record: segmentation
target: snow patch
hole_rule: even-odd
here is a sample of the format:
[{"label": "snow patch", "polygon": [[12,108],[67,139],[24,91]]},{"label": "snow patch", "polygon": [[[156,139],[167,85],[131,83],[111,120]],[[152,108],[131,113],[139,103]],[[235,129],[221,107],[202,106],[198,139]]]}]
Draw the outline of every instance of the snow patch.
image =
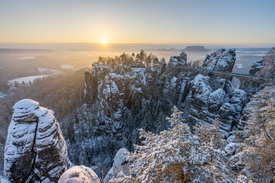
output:
[{"label": "snow patch", "polygon": [[63,64],[61,65],[62,69],[74,69],[74,66],[73,65]]},{"label": "snow patch", "polygon": [[42,68],[38,67],[39,72],[52,71],[50,72],[57,73],[61,71],[47,68]]},{"label": "snow patch", "polygon": [[17,59],[21,60],[25,60],[34,59],[36,57],[18,57]]},{"label": "snow patch", "polygon": [[1,92],[0,93],[0,98],[3,98],[7,95]]},{"label": "snow patch", "polygon": [[237,68],[240,68],[238,69],[243,68],[243,65],[241,64],[235,64]]},{"label": "snow patch", "polygon": [[30,82],[32,83],[35,79],[47,77],[49,75],[37,75],[33,76],[30,76],[17,78],[12,80],[9,80],[9,85],[13,85],[15,82],[20,83],[21,83],[22,85],[23,81],[27,84]]}]

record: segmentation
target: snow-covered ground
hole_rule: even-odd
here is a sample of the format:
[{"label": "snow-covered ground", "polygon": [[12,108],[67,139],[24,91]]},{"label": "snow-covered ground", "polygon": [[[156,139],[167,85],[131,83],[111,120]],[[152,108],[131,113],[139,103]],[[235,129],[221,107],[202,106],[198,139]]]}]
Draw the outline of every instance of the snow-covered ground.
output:
[{"label": "snow-covered ground", "polygon": [[66,64],[62,64],[61,67],[64,69],[74,69],[74,66]]},{"label": "snow-covered ground", "polygon": [[34,59],[36,57],[19,57],[16,59],[23,60]]},{"label": "snow-covered ground", "polygon": [[240,68],[238,69],[243,68],[243,64],[235,64],[237,68]]},{"label": "snow-covered ground", "polygon": [[30,76],[17,78],[12,80],[9,80],[9,85],[13,85],[15,82],[22,83],[23,81],[28,84],[30,82],[32,82],[36,79],[46,77],[49,75],[36,75],[34,76]]},{"label": "snow-covered ground", "polygon": [[38,67],[39,72],[52,71],[50,72],[57,73],[61,71],[47,68],[42,68]]}]

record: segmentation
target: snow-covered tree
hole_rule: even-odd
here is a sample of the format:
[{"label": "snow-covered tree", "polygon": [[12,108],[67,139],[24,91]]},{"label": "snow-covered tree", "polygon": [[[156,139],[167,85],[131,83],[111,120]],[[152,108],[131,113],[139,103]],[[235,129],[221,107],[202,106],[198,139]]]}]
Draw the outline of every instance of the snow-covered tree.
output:
[{"label": "snow-covered tree", "polygon": [[143,145],[141,146],[135,145],[135,151],[128,156],[127,160],[131,162],[130,169],[130,175],[126,176],[122,173],[118,176],[119,177],[109,182],[121,182],[126,183],[139,182],[143,183],[168,182],[201,182],[235,182],[231,178],[227,176],[227,169],[222,163],[222,153],[214,148],[214,145],[211,140],[207,143],[201,141],[197,136],[192,134],[187,124],[183,123],[182,113],[174,106],[171,118],[166,118],[171,124],[171,128],[163,131],[159,134],[155,134],[151,132],[147,132],[143,129],[140,129],[140,138],[144,138]]},{"label": "snow-covered tree", "polygon": [[195,135],[196,135],[204,142],[210,142],[212,138],[212,141],[213,143],[216,148],[222,148],[225,144],[224,135],[220,132],[220,128],[219,125],[221,122],[217,119],[215,119],[212,124],[213,125],[208,125],[202,122],[198,123],[194,128]]},{"label": "snow-covered tree", "polygon": [[156,132],[158,133],[164,130],[165,128],[165,118],[163,113],[161,112],[158,117],[157,119],[156,126]]},{"label": "snow-covered tree", "polygon": [[244,132],[245,142],[244,152],[246,153],[246,166],[250,171],[252,176],[251,178],[258,182],[270,182],[271,180],[275,181],[275,101],[271,99],[268,88],[265,88],[261,93],[255,96],[255,100],[259,103],[257,104],[258,108],[253,111]]}]

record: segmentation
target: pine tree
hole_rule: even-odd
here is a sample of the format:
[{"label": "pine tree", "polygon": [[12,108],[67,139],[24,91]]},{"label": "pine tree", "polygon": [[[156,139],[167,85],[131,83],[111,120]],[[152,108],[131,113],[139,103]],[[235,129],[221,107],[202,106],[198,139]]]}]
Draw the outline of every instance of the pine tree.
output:
[{"label": "pine tree", "polygon": [[135,151],[128,156],[127,160],[132,163],[130,166],[130,175],[126,176],[121,173],[119,174],[118,178],[109,182],[127,182],[131,183],[136,182],[146,182],[150,183],[161,182],[181,182],[185,183],[190,182],[235,182],[227,176],[227,170],[221,162],[222,155],[220,151],[215,149],[212,141],[207,143],[203,142],[196,136],[192,134],[187,124],[183,123],[182,113],[175,106],[171,118],[166,118],[171,124],[171,128],[162,132],[158,135],[151,132],[147,132],[143,129],[140,129],[140,138],[144,138],[143,146],[135,145]]},{"label": "pine tree", "polygon": [[152,118],[150,113],[149,110],[146,110],[144,116],[143,122],[142,123],[145,130],[145,131],[149,131],[151,128]]},{"label": "pine tree", "polygon": [[159,133],[165,129],[165,118],[163,113],[161,112],[158,117],[157,119],[156,128],[156,133]]}]

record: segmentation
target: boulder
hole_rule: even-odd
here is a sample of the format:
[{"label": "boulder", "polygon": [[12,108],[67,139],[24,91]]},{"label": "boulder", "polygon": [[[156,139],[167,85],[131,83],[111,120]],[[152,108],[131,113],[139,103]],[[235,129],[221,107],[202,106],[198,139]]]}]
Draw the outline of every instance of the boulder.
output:
[{"label": "boulder", "polygon": [[12,182],[32,182],[36,181],[47,182],[57,182],[60,176],[67,168],[67,147],[58,123],[53,114],[53,111],[47,109],[40,106],[38,102],[29,99],[25,99],[16,103],[13,107],[13,114],[11,122],[9,126],[4,155],[5,160],[4,169],[4,175]]},{"label": "boulder", "polygon": [[202,66],[207,69],[210,70],[220,71],[227,72],[232,72],[233,68],[235,63],[236,57],[235,49],[227,49],[221,48],[216,51],[211,53],[210,56],[208,53],[206,56]]},{"label": "boulder", "polygon": [[238,153],[233,156],[228,160],[232,162],[237,166],[235,167],[233,168],[237,170],[242,170],[245,166],[246,158],[244,157],[246,157],[243,151],[242,151]]},{"label": "boulder", "polygon": [[219,110],[219,109],[223,103],[226,96],[226,95],[225,91],[221,88],[220,88],[216,90],[211,93],[210,94],[208,99],[208,103],[209,111],[215,112]]},{"label": "boulder", "polygon": [[232,142],[230,143],[225,147],[225,151],[227,155],[227,156],[231,156],[240,152],[241,150],[241,143],[236,143]]},{"label": "boulder", "polygon": [[126,162],[127,154],[128,153],[130,152],[125,148],[121,148],[117,153],[114,159],[113,165],[111,169],[110,169],[108,173],[105,177],[104,179],[104,183],[108,183],[111,180],[117,177],[117,176],[120,170],[121,171],[125,174],[127,175],[129,170],[128,171],[128,167],[125,166]]},{"label": "boulder", "polygon": [[91,168],[81,165],[83,166],[75,166],[69,169],[63,173],[58,182],[59,183],[100,183],[100,180],[93,170]]},{"label": "boulder", "polygon": [[246,103],[247,99],[246,95],[247,95],[245,91],[244,90],[236,89],[233,94],[232,99],[231,97],[230,103],[233,104],[237,112],[239,113],[241,112],[243,108]]}]

